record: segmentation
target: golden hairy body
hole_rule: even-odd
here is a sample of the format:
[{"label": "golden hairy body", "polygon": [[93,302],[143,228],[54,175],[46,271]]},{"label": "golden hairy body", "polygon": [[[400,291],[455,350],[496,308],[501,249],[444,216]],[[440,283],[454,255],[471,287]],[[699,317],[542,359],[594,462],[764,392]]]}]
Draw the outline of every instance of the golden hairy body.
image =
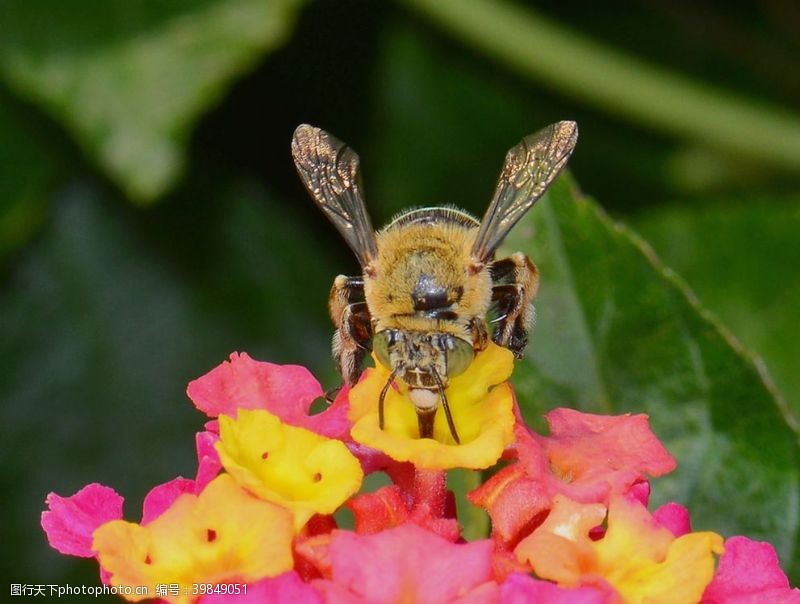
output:
[{"label": "golden hairy body", "polygon": [[356,254],[363,273],[359,276],[337,275],[331,290],[328,309],[336,328],[333,339],[333,355],[345,384],[352,385],[359,379],[363,358],[370,352],[391,372],[379,398],[379,424],[383,428],[383,404],[386,393],[395,379],[405,383],[418,416],[421,437],[432,437],[434,415],[441,401],[454,441],[460,442],[445,395],[449,379],[465,371],[488,341],[487,315],[491,309],[496,313],[492,340],[522,357],[534,315],[532,302],[539,282],[536,267],[524,253],[518,252],[506,258],[495,259],[495,252],[510,230],[545,191],[564,166],[577,141],[577,125],[564,120],[527,137],[508,152],[491,202],[480,222],[463,211],[449,207],[414,209],[401,214],[379,233],[374,231],[362,197],[358,156],[344,144],[318,128],[302,125],[296,129],[291,148],[299,175],[319,207],[328,216]]},{"label": "golden hairy body", "polygon": [[[492,281],[488,266],[478,271],[471,270],[472,260],[470,251],[478,229],[477,220],[474,225],[447,219],[451,210],[443,209],[436,222],[403,224],[392,223],[376,235],[378,254],[364,278],[365,300],[373,318],[373,328],[376,333],[388,328],[416,331],[436,331],[449,333],[470,341],[471,335],[470,322],[476,317],[484,318],[491,304]],[[417,309],[421,284],[427,284],[429,289],[439,289],[448,292],[444,304],[436,304],[437,313]],[[440,312],[447,308],[453,315]],[[422,294],[424,305],[424,288]]]}]

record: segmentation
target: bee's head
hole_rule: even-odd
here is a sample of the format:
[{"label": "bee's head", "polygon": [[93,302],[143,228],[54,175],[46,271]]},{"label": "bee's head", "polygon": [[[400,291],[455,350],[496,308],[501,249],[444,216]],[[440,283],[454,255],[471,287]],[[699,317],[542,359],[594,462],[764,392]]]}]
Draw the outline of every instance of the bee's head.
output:
[{"label": "bee's head", "polygon": [[468,341],[448,333],[435,332],[407,331],[396,329],[384,329],[373,336],[373,349],[379,362],[390,371],[397,371],[398,376],[411,387],[437,389],[446,386],[448,379],[463,373],[474,360],[474,346]]}]

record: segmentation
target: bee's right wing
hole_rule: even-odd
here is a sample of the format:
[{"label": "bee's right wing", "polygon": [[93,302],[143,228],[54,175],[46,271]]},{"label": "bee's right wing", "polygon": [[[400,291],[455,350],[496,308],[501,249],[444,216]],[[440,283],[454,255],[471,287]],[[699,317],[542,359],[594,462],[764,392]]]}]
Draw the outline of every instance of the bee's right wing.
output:
[{"label": "bee's right wing", "polygon": [[507,154],[492,201],[484,216],[477,236],[472,248],[472,256],[480,262],[487,262],[512,228],[543,194],[565,165],[572,152],[577,141],[578,130],[575,122],[561,121],[525,138]]},{"label": "bee's right wing", "polygon": [[366,266],[377,254],[375,235],[362,197],[358,155],[343,143],[321,129],[304,124],[296,128],[292,141],[292,154],[298,173],[314,200],[333,223],[355,253],[362,267]]}]

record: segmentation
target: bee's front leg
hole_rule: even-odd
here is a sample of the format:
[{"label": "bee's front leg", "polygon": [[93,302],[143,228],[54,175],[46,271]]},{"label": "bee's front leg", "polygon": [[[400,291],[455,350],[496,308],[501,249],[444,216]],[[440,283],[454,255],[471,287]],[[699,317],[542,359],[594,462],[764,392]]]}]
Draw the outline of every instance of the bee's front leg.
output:
[{"label": "bee's front leg", "polygon": [[372,336],[371,317],[365,301],[363,301],[363,279],[359,277],[349,277],[340,274],[334,281],[329,298],[329,311],[336,328],[333,338],[333,356],[345,384],[354,385],[360,374],[361,365],[364,357],[369,350]]},{"label": "bee's front leg", "polygon": [[490,268],[494,284],[492,290],[492,300],[496,305],[499,315],[496,320],[498,324],[493,335],[494,342],[511,350],[517,358],[521,358],[528,339],[528,332],[534,320],[534,309],[532,303],[538,288],[538,270],[528,257],[520,252],[516,252],[509,257],[494,262]]}]

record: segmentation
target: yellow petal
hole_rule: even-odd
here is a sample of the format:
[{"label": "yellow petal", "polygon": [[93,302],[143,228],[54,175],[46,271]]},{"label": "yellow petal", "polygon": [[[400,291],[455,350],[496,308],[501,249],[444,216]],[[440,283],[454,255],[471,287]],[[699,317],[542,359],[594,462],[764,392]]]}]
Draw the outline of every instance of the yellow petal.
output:
[{"label": "yellow petal", "polygon": [[713,553],[721,554],[723,550],[723,540],[720,535],[709,532],[699,532],[684,535],[674,540],[668,548],[666,558],[660,562],[643,562],[637,565],[631,565],[626,572],[609,580],[627,602],[640,602],[650,604],[670,604],[678,602],[698,602],[707,586],[713,578],[715,563]]},{"label": "yellow petal", "polygon": [[622,497],[615,497],[609,504],[608,529],[604,537],[593,544],[597,557],[597,567],[595,571],[612,585],[623,597],[626,602],[668,603],[698,601],[713,576],[715,562],[713,554],[722,552],[722,537],[713,533],[689,533],[678,538],[656,521],[642,504]]},{"label": "yellow petal", "polygon": [[282,505],[293,512],[295,528],[298,532],[315,513],[330,514],[359,489],[363,478],[363,472],[358,461],[341,441],[327,438],[305,429],[282,423],[277,417],[264,410],[240,410],[236,419],[220,415],[220,440],[216,445],[223,465],[239,484],[263,499]]},{"label": "yellow petal", "polygon": [[222,474],[206,486],[201,495],[183,494],[159,517],[145,526],[120,520],[107,523],[98,528],[93,534],[93,550],[97,552],[101,567],[111,574],[110,585],[147,586],[149,596],[127,596],[132,602],[156,596],[156,585],[178,584],[180,588],[180,595],[165,597],[168,601],[180,604],[195,600],[191,587],[195,583],[253,582],[281,574],[293,568],[292,545],[293,531],[291,514],[281,507],[254,497],[242,490],[229,475]]},{"label": "yellow petal", "polygon": [[385,428],[380,431],[378,417],[378,403],[379,395],[389,376],[389,371],[376,362],[376,367],[367,371],[367,375],[350,393],[350,420],[354,423],[350,434],[357,442],[382,451],[397,461],[409,461],[422,468],[439,470],[457,467],[483,469],[493,465],[513,439],[514,414],[513,409],[513,392],[506,382],[513,369],[513,353],[491,343],[488,348],[476,356],[468,370],[451,380],[445,392],[461,442],[457,445],[451,436],[443,409],[437,412],[434,424],[434,439],[419,439],[417,416],[408,394],[408,389],[401,381],[397,381],[398,389],[390,388],[385,399]]},{"label": "yellow petal", "polygon": [[[647,562],[663,560],[670,545],[675,538],[673,534],[654,519],[645,506],[637,502],[630,501],[622,497],[615,497],[610,502],[608,512],[608,530],[603,538],[595,543],[595,547],[602,572],[614,573],[612,569],[626,568]],[[620,565],[623,560],[626,565]]]}]

